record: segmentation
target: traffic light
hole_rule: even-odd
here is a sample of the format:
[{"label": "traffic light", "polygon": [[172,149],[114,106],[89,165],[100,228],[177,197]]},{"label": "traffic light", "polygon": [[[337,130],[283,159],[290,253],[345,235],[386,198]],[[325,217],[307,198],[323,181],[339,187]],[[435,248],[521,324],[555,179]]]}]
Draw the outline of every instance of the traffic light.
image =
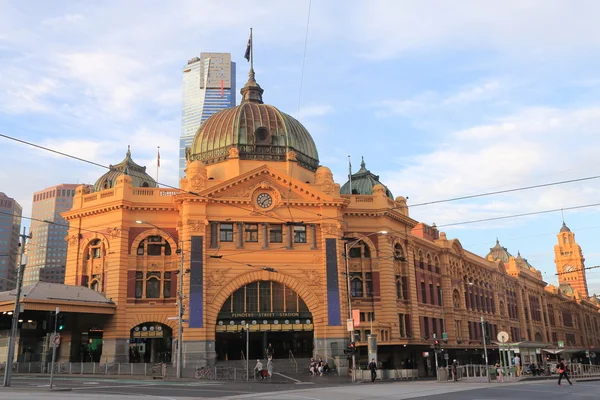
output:
[{"label": "traffic light", "polygon": [[56,315],[57,320],[56,323],[56,328],[59,332],[63,330],[65,326],[64,319],[64,314],[62,313],[60,313]]},{"label": "traffic light", "polygon": [[344,348],[344,353],[347,357],[349,359],[353,358],[351,357],[357,354],[357,349],[354,342],[351,342],[345,350]]},{"label": "traffic light", "polygon": [[435,339],[434,342],[434,349],[437,353],[438,352],[441,350],[441,345],[439,340],[437,339]]}]

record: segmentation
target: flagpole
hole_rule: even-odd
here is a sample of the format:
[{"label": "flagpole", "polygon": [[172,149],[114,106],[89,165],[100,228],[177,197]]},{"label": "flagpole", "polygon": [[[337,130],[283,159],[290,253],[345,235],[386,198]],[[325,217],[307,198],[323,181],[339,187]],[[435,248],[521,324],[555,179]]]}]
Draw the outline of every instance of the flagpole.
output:
[{"label": "flagpole", "polygon": [[253,37],[252,28],[250,28],[251,32],[250,33],[250,68],[253,72]]},{"label": "flagpole", "polygon": [[350,195],[352,195],[352,175],[351,164],[350,155],[348,155],[349,169],[349,183]]},{"label": "flagpole", "polygon": [[157,152],[157,163],[156,174],[156,178],[157,188],[158,186],[159,176],[160,158],[160,146],[157,146],[158,151]]}]

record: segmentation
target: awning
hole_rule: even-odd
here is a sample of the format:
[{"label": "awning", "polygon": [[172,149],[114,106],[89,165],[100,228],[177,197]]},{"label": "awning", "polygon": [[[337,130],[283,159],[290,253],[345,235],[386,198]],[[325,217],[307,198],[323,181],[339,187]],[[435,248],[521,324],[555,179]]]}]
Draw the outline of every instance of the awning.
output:
[{"label": "awning", "polygon": [[542,349],[542,351],[553,354],[558,354],[565,351],[565,349]]}]

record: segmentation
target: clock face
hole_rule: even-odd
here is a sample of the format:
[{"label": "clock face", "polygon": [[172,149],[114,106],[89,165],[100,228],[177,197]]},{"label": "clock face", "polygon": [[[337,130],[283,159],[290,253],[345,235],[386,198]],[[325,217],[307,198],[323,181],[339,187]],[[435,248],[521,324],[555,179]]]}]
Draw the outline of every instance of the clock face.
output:
[{"label": "clock face", "polygon": [[564,272],[568,272],[567,273],[575,271],[575,268],[572,266],[568,265],[564,268]]},{"label": "clock face", "polygon": [[262,193],[258,195],[257,200],[257,205],[262,208],[267,208],[271,206],[273,201],[271,196],[267,193]]}]

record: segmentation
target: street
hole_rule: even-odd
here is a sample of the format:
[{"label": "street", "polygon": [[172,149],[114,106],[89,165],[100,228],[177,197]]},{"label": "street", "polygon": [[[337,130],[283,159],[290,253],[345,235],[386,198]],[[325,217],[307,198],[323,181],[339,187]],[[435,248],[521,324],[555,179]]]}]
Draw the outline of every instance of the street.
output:
[{"label": "street", "polygon": [[573,386],[566,385],[558,386],[556,380],[500,384],[470,383],[447,383],[441,384],[431,381],[413,381],[365,383],[352,384],[338,380],[316,380],[312,382],[293,383],[284,381],[240,383],[207,381],[177,382],[81,378],[58,378],[55,382],[55,390],[50,391],[47,377],[15,377],[11,388],[0,388],[0,399],[28,400],[49,399],[81,400],[110,399],[121,400],[160,399],[165,400],[204,399],[300,399],[323,400],[409,399],[422,400],[465,400],[500,399],[529,400],[533,398],[546,398],[552,395],[574,399],[599,398],[600,382],[575,382]]}]

